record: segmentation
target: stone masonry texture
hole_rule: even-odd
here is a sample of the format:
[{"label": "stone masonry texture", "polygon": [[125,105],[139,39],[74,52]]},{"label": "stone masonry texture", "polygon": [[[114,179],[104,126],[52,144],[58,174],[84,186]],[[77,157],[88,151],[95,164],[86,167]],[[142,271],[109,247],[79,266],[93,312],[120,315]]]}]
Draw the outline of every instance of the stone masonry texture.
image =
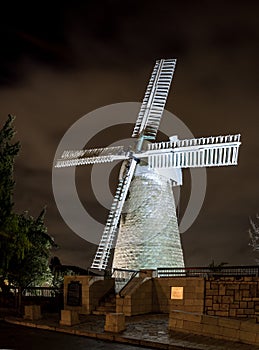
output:
[{"label": "stone masonry texture", "polygon": [[128,197],[124,205],[115,250],[113,264],[113,268],[130,269],[155,269],[159,267],[184,267],[183,253],[180,238],[176,213],[175,204],[171,181],[167,178],[147,169],[147,167],[139,165],[130,187]]},{"label": "stone masonry texture", "polygon": [[205,296],[205,314],[213,316],[220,316],[237,318],[256,318],[259,314],[259,277],[246,276],[240,277],[211,277],[206,279]]}]

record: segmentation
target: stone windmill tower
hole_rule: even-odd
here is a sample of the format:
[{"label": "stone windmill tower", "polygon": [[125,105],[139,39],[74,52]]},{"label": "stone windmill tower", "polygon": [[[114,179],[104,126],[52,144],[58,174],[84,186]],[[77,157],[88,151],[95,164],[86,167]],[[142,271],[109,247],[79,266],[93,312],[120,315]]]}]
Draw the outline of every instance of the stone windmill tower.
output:
[{"label": "stone windmill tower", "polygon": [[112,247],[115,245],[113,268],[133,270],[146,269],[155,269],[161,267],[184,267],[183,254],[177,220],[174,197],[172,187],[182,185],[182,168],[221,166],[236,165],[240,143],[240,135],[233,135],[179,140],[177,136],[173,136],[166,142],[154,142],[165,106],[176,64],[176,59],[162,59],[156,61],[143,101],[132,135],[136,140],[135,149],[126,149],[122,146],[73,151],[65,151],[57,162],[56,167],[62,167],[111,162],[117,160],[123,160],[118,185],[100,242],[93,260],[91,268],[101,271],[107,268]]}]

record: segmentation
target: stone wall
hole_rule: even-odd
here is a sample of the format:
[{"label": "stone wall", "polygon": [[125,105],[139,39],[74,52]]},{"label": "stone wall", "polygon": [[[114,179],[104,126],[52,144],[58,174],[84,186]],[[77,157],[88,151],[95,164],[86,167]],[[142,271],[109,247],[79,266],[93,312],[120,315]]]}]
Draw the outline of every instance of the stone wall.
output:
[{"label": "stone wall", "polygon": [[[82,314],[88,314],[90,313],[89,306],[89,282],[91,278],[91,276],[64,276],[64,309],[67,310],[76,311]],[[68,285],[71,281],[75,281],[73,282],[79,281],[82,287],[82,305],[80,306],[73,306],[67,305]]]},{"label": "stone wall", "polygon": [[[114,279],[104,279],[104,277],[82,276],[64,276],[64,309],[67,310],[76,311],[80,314],[90,314],[95,308],[99,303],[100,299],[110,290],[114,287]],[[71,306],[67,304],[67,298],[68,284],[71,282],[79,282],[82,287],[82,302],[80,306]]]},{"label": "stone wall", "polygon": [[90,283],[89,290],[89,311],[92,312],[99,304],[101,299],[108,293],[112,291],[114,291],[115,281],[114,279],[101,279],[103,280],[98,280],[91,284]]},{"label": "stone wall", "polygon": [[[117,294],[116,303],[116,312],[119,313],[123,312],[127,316],[156,312],[163,313],[169,313],[171,304],[175,310],[182,310],[192,312],[199,312],[203,313],[204,309],[204,278],[156,278],[142,277],[136,278],[130,282],[130,284],[122,297]],[[171,299],[172,287],[182,287],[183,294],[182,299]]]},{"label": "stone wall", "polygon": [[[170,279],[170,284],[180,285],[181,279],[186,292],[184,296],[183,300],[171,300],[171,305],[169,319],[169,330],[174,331],[189,332],[221,339],[243,342],[248,344],[259,345],[259,324],[256,323],[257,319],[256,316],[259,315],[259,278],[255,277],[235,276],[236,277],[212,276],[204,279],[194,278],[193,283],[189,278],[175,279]],[[191,297],[191,291],[197,295],[192,297],[195,299],[199,298],[204,300],[204,309],[202,312],[202,306],[198,312],[192,309],[191,300],[187,300]],[[192,282],[195,289],[191,288]],[[202,293],[202,283],[204,289]]]},{"label": "stone wall", "polygon": [[122,295],[116,295],[116,313],[123,313],[127,316],[139,315],[140,314],[145,314],[153,312],[152,291],[152,279],[148,277],[144,278],[136,278],[132,280],[127,291]]},{"label": "stone wall", "polygon": [[177,311],[172,309],[170,313],[169,320],[169,330],[174,331],[188,333],[192,333],[211,337],[220,339],[229,340],[237,342],[241,342],[254,345],[259,345],[259,324],[255,324],[255,320],[242,320],[211,316],[181,311]]},{"label": "stone wall", "polygon": [[242,318],[250,318],[259,315],[259,277],[211,277],[206,279],[205,298],[205,314],[213,316],[235,317]]},{"label": "stone wall", "polygon": [[[259,277],[210,277],[205,279],[197,277],[161,278],[153,278],[153,272],[151,271],[142,271],[139,278],[132,280],[125,290],[122,296],[117,295],[116,302],[116,313],[123,313],[127,316],[156,312],[165,313],[169,313],[170,307],[174,310],[178,310],[215,316],[238,318],[256,318],[259,314]],[[85,314],[91,313],[99,303],[102,297],[114,287],[114,279],[105,279],[102,277],[80,276],[66,276],[64,282],[64,309],[77,311],[78,313]],[[70,281],[78,281],[82,286],[82,305],[78,306],[71,306],[67,305],[67,288]],[[182,295],[175,296],[173,292],[173,288],[181,291]]]},{"label": "stone wall", "polygon": [[[170,309],[170,304],[175,310],[180,310],[192,312],[204,312],[204,278],[189,277],[191,278],[180,278],[157,278],[153,279],[153,311],[156,312],[169,313]],[[183,299],[172,299],[172,287],[183,287]]]},{"label": "stone wall", "polygon": [[150,269],[155,269],[159,267],[169,266],[180,267],[184,266],[183,254],[178,226],[173,192],[171,184],[171,180],[154,172],[150,172],[147,165],[138,164],[132,181],[129,190],[130,195],[127,198],[124,205],[124,213],[121,220],[117,238],[112,267],[120,269],[126,268],[131,270]]}]

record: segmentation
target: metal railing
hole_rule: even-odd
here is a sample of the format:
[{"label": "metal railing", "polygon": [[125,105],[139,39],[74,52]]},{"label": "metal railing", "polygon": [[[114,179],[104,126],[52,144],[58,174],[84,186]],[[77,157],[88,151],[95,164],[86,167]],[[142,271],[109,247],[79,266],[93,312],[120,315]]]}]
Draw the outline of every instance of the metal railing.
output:
[{"label": "metal railing", "polygon": [[63,289],[56,288],[50,287],[28,287],[23,289],[19,291],[19,288],[14,286],[9,286],[8,290],[0,292],[0,307],[15,310],[15,312],[21,312],[24,305],[29,305],[33,303],[40,304],[42,305],[42,310],[48,312],[56,312],[63,308]]},{"label": "metal railing", "polygon": [[117,268],[113,269],[111,277],[116,278],[114,279],[129,280],[133,274],[138,273],[139,273],[139,270],[123,269],[122,269]]},{"label": "metal railing", "polygon": [[259,276],[259,266],[217,266],[213,267],[196,267],[174,268],[157,268],[157,276],[161,278],[166,277],[198,277],[221,276]]},{"label": "metal railing", "polygon": [[115,278],[115,289],[116,293],[120,293],[124,288],[133,278],[138,276],[139,272],[138,270],[117,269],[113,269],[112,277]]},{"label": "metal railing", "polygon": [[[25,297],[54,297],[58,294],[62,294],[63,293],[63,289],[56,288],[52,287],[28,287],[23,289],[22,290],[22,296]],[[9,291],[9,295],[13,295],[15,296],[17,295],[19,290],[18,287],[12,286],[10,286]]]},{"label": "metal railing", "polygon": [[131,281],[135,279],[134,278],[138,276],[139,275],[139,271],[135,271],[131,276],[130,278],[123,286],[120,290],[119,293],[120,297],[123,297],[125,293],[125,292],[130,285]]},{"label": "metal railing", "polygon": [[46,297],[54,297],[58,294],[63,293],[63,289],[61,289],[50,287],[29,287],[25,289],[24,289],[22,293],[23,296],[29,296]]}]

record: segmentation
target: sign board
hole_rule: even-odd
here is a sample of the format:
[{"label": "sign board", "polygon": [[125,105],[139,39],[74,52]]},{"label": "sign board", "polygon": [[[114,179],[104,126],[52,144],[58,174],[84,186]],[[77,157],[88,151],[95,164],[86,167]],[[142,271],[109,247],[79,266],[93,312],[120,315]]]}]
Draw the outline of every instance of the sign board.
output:
[{"label": "sign board", "polygon": [[180,300],[183,299],[183,287],[171,287],[171,299],[176,299]]},{"label": "sign board", "polygon": [[72,281],[68,284],[67,289],[67,305],[70,306],[81,306],[82,304],[82,284],[78,281]]}]

